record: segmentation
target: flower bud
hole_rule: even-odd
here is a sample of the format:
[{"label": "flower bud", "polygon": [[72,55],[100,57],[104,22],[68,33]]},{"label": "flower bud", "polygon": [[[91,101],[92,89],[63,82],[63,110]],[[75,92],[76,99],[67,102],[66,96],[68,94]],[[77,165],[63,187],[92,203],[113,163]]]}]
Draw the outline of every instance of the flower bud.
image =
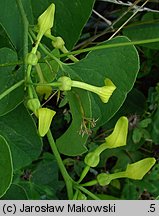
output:
[{"label": "flower bud", "polygon": [[58,81],[60,84],[61,82],[61,86],[58,88],[62,91],[67,91],[71,90],[72,82],[72,81],[69,77],[65,76],[63,76],[59,78]]},{"label": "flower bud", "polygon": [[56,112],[50,109],[46,108],[39,108],[37,111],[39,120],[38,131],[39,131],[39,135],[42,137],[46,135],[50,127],[52,119],[56,113]]},{"label": "flower bud", "polygon": [[64,46],[65,42],[64,41],[61,37],[56,37],[55,41],[52,41],[52,44],[55,48],[60,49]]},{"label": "flower bud", "polygon": [[48,33],[53,26],[54,21],[55,5],[53,3],[39,16],[38,21],[38,25],[39,31],[37,36],[37,40],[41,40],[42,36],[46,33]]}]

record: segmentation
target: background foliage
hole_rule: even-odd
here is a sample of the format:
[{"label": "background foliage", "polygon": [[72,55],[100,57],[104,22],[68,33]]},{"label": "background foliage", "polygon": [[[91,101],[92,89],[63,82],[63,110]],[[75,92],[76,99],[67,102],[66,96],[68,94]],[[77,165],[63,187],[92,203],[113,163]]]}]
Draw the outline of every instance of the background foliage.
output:
[{"label": "background foliage", "polygon": [[[111,47],[99,50],[93,50],[89,53],[76,55],[82,61],[72,64],[63,56],[64,70],[60,70],[54,61],[50,62],[55,77],[58,70],[61,75],[68,75],[73,79],[83,81],[98,86],[103,86],[105,76],[110,78],[117,87],[117,89],[107,104],[102,104],[97,96],[82,90],[74,90],[66,94],[68,100],[61,98],[57,104],[57,97],[54,97],[47,102],[46,106],[56,110],[56,115],[51,127],[58,149],[61,154],[65,165],[72,178],[78,179],[84,166],[83,160],[86,152],[96,148],[112,130],[119,117],[123,115],[127,116],[129,120],[129,131],[127,145],[121,148],[111,149],[102,153],[100,163],[96,170],[92,168],[86,180],[90,180],[103,170],[110,173],[125,170],[127,163],[132,163],[146,157],[153,157],[158,158],[159,154],[158,141],[159,143],[158,106],[159,100],[158,71],[159,67],[158,60],[159,43],[148,43],[148,44]],[[3,185],[0,189],[1,199],[66,199],[67,195],[64,182],[60,174],[57,163],[51,152],[48,142],[45,138],[43,145],[36,128],[36,120],[27,110],[24,102],[26,98],[24,86],[22,85],[0,100],[0,143],[1,147],[0,176]],[[128,5],[120,5],[106,1],[82,0],[78,1],[68,0],[58,1],[54,0],[56,7],[53,35],[62,37],[68,50],[103,45],[157,38],[159,37],[159,15],[158,11],[159,7],[158,3],[148,3],[146,9],[138,12],[114,38],[109,38],[136,10],[130,10]],[[24,77],[23,57],[24,27],[19,10],[14,0],[0,0],[1,4],[0,11],[0,94],[19,81]],[[159,192],[158,184],[159,176],[158,162],[142,181],[124,179],[112,181],[110,185],[103,187],[97,185],[93,186],[89,189],[103,199],[157,199]],[[23,5],[30,25],[36,25],[38,17],[53,1],[22,0]],[[85,131],[82,137],[80,129],[83,122],[83,117],[79,109],[81,102],[86,119],[92,119],[97,122],[91,130],[91,134]],[[51,51],[52,47],[46,37],[43,41]],[[29,40],[29,49],[33,46]],[[100,14],[92,13],[93,9]],[[42,57],[49,58],[44,53]],[[49,70],[45,68],[47,75]]]}]

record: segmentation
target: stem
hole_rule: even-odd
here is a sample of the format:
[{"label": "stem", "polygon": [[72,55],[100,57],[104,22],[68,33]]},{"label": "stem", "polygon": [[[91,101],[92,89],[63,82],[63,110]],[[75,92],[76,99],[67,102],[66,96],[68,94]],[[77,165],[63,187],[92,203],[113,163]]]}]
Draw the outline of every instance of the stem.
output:
[{"label": "stem", "polygon": [[0,101],[2,99],[10,93],[20,86],[24,83],[24,80],[22,80],[12,86],[2,93],[0,95]]},{"label": "stem", "polygon": [[80,178],[77,183],[80,183],[84,178],[87,174],[89,172],[90,166],[86,166],[83,171],[80,177]]},{"label": "stem", "polygon": [[77,188],[73,197],[73,200],[77,200],[78,195],[79,191]]},{"label": "stem", "polygon": [[[56,42],[56,37],[52,35],[48,34],[45,34],[45,36],[52,40],[54,42]],[[79,61],[77,58],[72,55],[68,55],[68,59],[69,57],[74,63],[75,61],[75,63]],[[65,46],[63,46],[63,47],[59,49],[65,54],[67,54],[69,52]]]},{"label": "stem", "polygon": [[87,182],[81,185],[84,186],[92,186],[97,184],[98,182],[95,178],[94,180]]},{"label": "stem", "polygon": [[66,53],[68,54],[62,54],[58,56],[61,57],[62,57],[70,55],[78,54],[91,51],[104,49],[108,48],[112,48],[126,46],[136,45],[145,44],[159,42],[159,38],[154,38],[152,39],[148,39],[136,41],[125,42],[112,44],[98,45],[100,46],[91,47],[87,48],[74,51],[70,52]]},{"label": "stem", "polygon": [[41,70],[41,68],[39,64],[37,64],[36,66],[35,64],[36,71],[38,75],[39,79],[41,83],[44,83],[45,81],[43,74]]},{"label": "stem", "polygon": [[[61,68],[62,69],[63,69],[62,64],[62,62],[56,57],[51,53],[40,43],[39,42],[39,46],[45,54],[51,57],[51,59],[55,60],[59,65]],[[36,37],[32,30],[30,28],[29,32],[30,30],[30,35],[32,36],[35,41],[36,39]]]},{"label": "stem", "polygon": [[100,200],[100,198],[85,188],[83,186],[77,185],[76,188],[82,191],[89,196],[95,200]]},{"label": "stem", "polygon": [[47,137],[50,144],[52,150],[56,159],[60,170],[66,184],[67,191],[68,197],[71,200],[73,197],[73,189],[72,185],[73,181],[69,175],[65,167],[58,151],[51,132],[50,129],[47,134]]},{"label": "stem", "polygon": [[[76,57],[72,55],[68,55],[67,57],[69,58],[75,63],[79,61]],[[64,45],[60,50],[65,54],[69,53],[69,52]]]},{"label": "stem", "polygon": [[26,75],[27,73],[26,80],[27,83],[30,82],[30,74],[32,69],[32,65],[28,65]]},{"label": "stem", "polygon": [[49,56],[49,57],[57,62],[62,70],[63,70],[62,63],[61,61],[50,52],[40,43],[39,46],[45,54]]},{"label": "stem", "polygon": [[24,31],[23,46],[23,55],[24,67],[25,72],[27,68],[27,64],[25,62],[25,58],[28,53],[28,22],[23,6],[21,0],[16,0],[21,16],[23,24]]},{"label": "stem", "polygon": [[27,84],[38,86],[47,86],[45,85],[49,86],[56,87],[61,87],[61,82],[57,82],[47,83],[30,83],[30,82]]}]

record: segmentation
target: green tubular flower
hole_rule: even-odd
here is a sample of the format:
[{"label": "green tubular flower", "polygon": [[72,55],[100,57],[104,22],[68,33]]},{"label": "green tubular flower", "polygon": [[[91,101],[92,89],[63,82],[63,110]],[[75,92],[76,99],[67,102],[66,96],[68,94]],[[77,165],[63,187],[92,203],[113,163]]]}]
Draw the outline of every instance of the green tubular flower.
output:
[{"label": "green tubular flower", "polygon": [[56,112],[50,109],[46,108],[39,108],[37,111],[39,120],[38,131],[39,131],[39,135],[42,137],[46,135],[50,127],[51,123],[51,122],[53,118],[56,113]]},{"label": "green tubular flower", "polygon": [[40,40],[41,40],[42,37],[46,32],[47,34],[51,32],[50,30],[53,26],[54,21],[55,5],[53,3],[39,16],[38,21],[38,25],[37,23],[39,31],[37,37],[38,42]]},{"label": "green tubular flower", "polygon": [[103,186],[108,185],[112,180],[122,178],[128,178],[136,180],[141,180],[145,175],[152,167],[155,163],[156,162],[155,158],[146,158],[144,159],[139,161],[131,164],[128,164],[126,170],[124,171],[111,174],[102,173],[97,176],[97,180],[100,185]]},{"label": "green tubular flower", "polygon": [[26,58],[26,63],[33,66],[37,65],[38,61],[38,56],[36,54],[32,53],[28,53],[27,57]]},{"label": "green tubular flower", "polygon": [[106,140],[106,144],[104,144],[108,147],[106,148],[115,148],[126,145],[127,136],[128,130],[128,120],[125,116],[121,116],[123,117],[120,117],[116,124],[114,129],[112,133],[104,140]]},{"label": "green tubular flower", "polygon": [[141,180],[144,176],[152,167],[155,163],[156,162],[155,158],[146,158],[144,159],[139,161],[131,164],[128,164],[127,169],[126,167],[125,176],[126,174],[127,178],[129,178],[137,180]]},{"label": "green tubular flower", "polygon": [[95,167],[99,164],[100,158],[100,156],[97,152],[93,151],[94,152],[91,152],[86,155],[84,160],[85,164],[86,164],[90,167]]},{"label": "green tubular flower", "polygon": [[58,81],[60,84],[61,82],[61,87],[60,85],[59,90],[63,91],[67,91],[71,90],[72,85],[72,81],[69,77],[65,76],[63,76],[59,78]]},{"label": "green tubular flower", "polygon": [[98,175],[97,176],[97,180],[100,186],[105,186],[109,184],[110,184],[111,180],[112,182],[111,174],[102,173]]},{"label": "green tubular flower", "polygon": [[27,105],[28,109],[30,109],[37,117],[37,111],[41,106],[41,105],[38,99],[36,98],[32,98],[34,99],[30,99],[27,101]]},{"label": "green tubular flower", "polygon": [[43,96],[44,94],[44,99],[47,100],[52,93],[52,87],[48,85],[40,85],[36,86],[36,92],[37,92],[39,96]]},{"label": "green tubular flower", "polygon": [[98,87],[88,84],[78,81],[72,81],[72,87],[76,87],[90,91],[97,94],[99,96],[103,103],[107,103],[109,99],[113,93],[116,88],[116,87],[110,79],[107,78],[104,80],[105,86],[101,87]]},{"label": "green tubular flower", "polygon": [[93,152],[88,153],[85,157],[84,161],[88,166],[92,167],[96,167],[99,163],[100,159],[100,155],[104,150],[112,148],[115,148],[126,145],[127,134],[128,130],[128,120],[126,117],[122,116],[123,117],[120,117],[116,124],[114,129],[112,133],[106,139],[105,138],[106,142],[97,147]]},{"label": "green tubular flower", "polygon": [[97,94],[99,96],[103,103],[107,103],[109,99],[113,93],[116,88],[116,87],[111,80],[106,78],[104,82],[105,84],[105,86],[101,87],[97,87],[83,82],[71,80],[69,77],[64,76],[57,79],[59,80],[57,81],[61,83],[60,90],[65,91],[71,90],[71,87],[75,87],[90,91]]}]

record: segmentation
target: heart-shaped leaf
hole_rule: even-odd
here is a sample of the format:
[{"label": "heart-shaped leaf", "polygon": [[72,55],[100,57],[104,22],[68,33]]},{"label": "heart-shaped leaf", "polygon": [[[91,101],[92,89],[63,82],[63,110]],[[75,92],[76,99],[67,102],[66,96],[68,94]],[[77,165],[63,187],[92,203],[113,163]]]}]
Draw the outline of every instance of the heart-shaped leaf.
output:
[{"label": "heart-shaped leaf", "polygon": [[[1,94],[16,83],[22,79],[22,74],[23,76],[22,70],[17,70],[15,69],[15,65],[12,66],[0,67],[0,72],[1,76],[0,81],[0,94]],[[0,100],[0,116],[4,115],[12,110],[19,104],[22,102],[24,94],[24,85],[22,85],[14,90],[10,93]],[[6,64],[12,62],[16,62],[17,60],[17,54],[12,50],[8,48],[4,48],[0,49],[0,64]]]},{"label": "heart-shaped leaf", "polygon": [[8,144],[4,137],[0,136],[0,197],[3,196],[9,187],[12,181],[13,171],[12,161],[10,149]]},{"label": "heart-shaped leaf", "polygon": [[35,127],[34,121],[33,120],[23,105],[20,105],[15,109],[11,112],[7,114],[4,116],[0,117],[0,133],[4,136],[8,143],[10,147],[12,155],[14,170],[19,169],[29,164],[34,160],[37,159],[41,151],[42,143],[40,138]]}]

